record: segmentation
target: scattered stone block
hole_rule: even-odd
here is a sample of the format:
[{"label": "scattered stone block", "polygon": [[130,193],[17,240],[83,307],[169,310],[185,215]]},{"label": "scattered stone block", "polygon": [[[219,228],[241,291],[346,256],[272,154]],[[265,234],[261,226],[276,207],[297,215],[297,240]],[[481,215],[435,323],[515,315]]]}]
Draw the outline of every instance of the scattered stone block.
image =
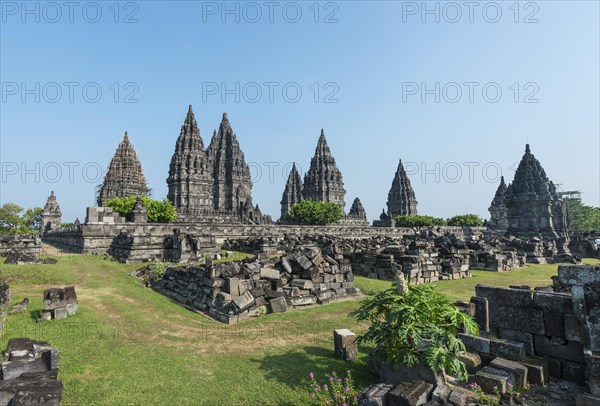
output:
[{"label": "scattered stone block", "polygon": [[560,341],[541,335],[536,334],[534,337],[534,341],[536,354],[540,354],[576,362],[583,363],[585,362],[583,351],[583,347],[581,343],[573,342],[568,342],[565,344],[560,343]]},{"label": "scattered stone block", "polygon": [[389,392],[393,389],[393,385],[380,383],[369,386],[358,395],[358,402],[359,406],[388,406],[388,396]]},{"label": "scattered stone block", "polygon": [[490,354],[490,339],[482,337],[474,336],[466,335],[468,334],[459,333],[458,336],[463,342],[468,352],[476,352],[481,353]]},{"label": "scattered stone block", "polygon": [[525,359],[525,348],[524,344],[520,342],[500,339],[490,339],[490,353],[496,356],[515,361],[521,361]]},{"label": "scattered stone block", "polygon": [[305,296],[300,296],[287,298],[287,299],[290,303],[293,306],[303,306],[315,304],[317,303],[317,297],[313,295],[307,295]]},{"label": "scattered stone block", "polygon": [[313,289],[313,283],[311,280],[297,279],[293,279],[290,285],[292,287],[296,287],[300,289]]},{"label": "scattered stone block", "polygon": [[357,338],[356,334],[352,332],[348,329],[338,329],[334,331],[334,351],[336,356],[343,359],[347,361],[351,361],[356,359],[358,353],[357,346]]},{"label": "scattered stone block", "polygon": [[260,269],[260,278],[272,280],[270,279],[280,279],[280,271],[276,269],[270,268],[264,268]]},{"label": "scattered stone block", "polygon": [[476,382],[486,393],[493,393],[493,388],[497,386],[501,394],[506,393],[508,383],[514,386],[515,383],[513,375],[507,371],[489,366],[485,366],[476,373]]},{"label": "scattered stone block", "polygon": [[288,310],[287,302],[286,301],[284,297],[280,297],[278,298],[274,298],[269,301],[270,306],[271,308],[271,312],[275,313],[284,312]]},{"label": "scattered stone block", "polygon": [[423,406],[430,398],[433,387],[432,383],[427,383],[423,381],[407,381],[399,384],[388,393],[388,401],[389,406]]},{"label": "scattered stone block", "polygon": [[521,364],[527,368],[527,372],[528,382],[531,384],[544,386],[548,381],[549,373],[549,369],[548,362],[545,358],[532,356],[528,356]]},{"label": "scattered stone block", "polygon": [[498,338],[513,341],[519,342],[524,344],[525,354],[528,355],[534,355],[534,348],[533,335],[530,333],[522,332],[514,330],[499,328],[497,332],[498,334]]},{"label": "scattered stone block", "polygon": [[528,371],[527,367],[519,363],[505,359],[501,358],[496,358],[488,365],[491,367],[507,371],[513,375],[515,381],[515,385],[519,387],[524,387],[528,382]]},{"label": "scattered stone block", "polygon": [[477,354],[472,353],[468,352],[461,352],[458,357],[459,361],[463,362],[469,374],[473,374],[482,367],[482,362],[481,357]]}]

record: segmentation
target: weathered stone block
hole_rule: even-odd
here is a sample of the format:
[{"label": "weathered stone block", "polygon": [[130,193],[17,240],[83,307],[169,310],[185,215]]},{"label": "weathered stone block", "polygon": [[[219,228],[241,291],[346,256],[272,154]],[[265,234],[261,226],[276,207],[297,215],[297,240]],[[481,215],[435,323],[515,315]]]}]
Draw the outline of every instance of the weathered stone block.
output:
[{"label": "weathered stone block", "polygon": [[355,360],[357,356],[357,343],[356,341],[357,337],[354,333],[347,329],[338,329],[334,331],[334,351],[337,357],[341,358],[347,361]]},{"label": "weathered stone block", "polygon": [[581,325],[578,320],[576,316],[571,314],[565,314],[565,339],[568,341],[573,341],[583,343],[583,335]]},{"label": "weathered stone block", "polygon": [[493,328],[503,328],[520,331],[539,334],[543,334],[545,330],[543,315],[543,311],[530,308],[518,307],[503,305],[498,305],[494,303],[490,303],[490,326]]},{"label": "weathered stone block", "polygon": [[595,396],[600,396],[600,354],[586,353],[585,358],[587,370],[588,385],[592,394]]},{"label": "weathered stone block", "polygon": [[536,354],[540,354],[581,363],[585,363],[582,344],[575,342],[568,342],[565,344],[558,344],[557,341],[545,336],[536,334],[534,337],[534,341]]},{"label": "weathered stone block", "polygon": [[596,406],[600,405],[600,396],[595,396],[590,394],[584,393],[580,393],[576,395],[576,406]]},{"label": "weathered stone block", "polygon": [[388,394],[392,389],[394,385],[388,385],[381,383],[369,386],[358,395],[358,402],[359,406],[388,406]]},{"label": "weathered stone block", "polygon": [[300,289],[313,289],[313,283],[311,280],[297,279],[293,279],[290,285],[293,287],[296,287]]},{"label": "weathered stone block", "polygon": [[487,298],[489,302],[503,305],[519,307],[528,307],[533,305],[533,291],[518,289],[505,288],[501,287],[496,287],[481,285],[476,285],[476,296],[479,297]]},{"label": "weathered stone block", "polygon": [[232,307],[235,312],[239,314],[252,307],[255,303],[255,299],[250,292],[246,292],[240,296],[232,298]]},{"label": "weathered stone block", "polygon": [[459,354],[458,359],[465,364],[466,369],[469,374],[473,374],[482,367],[482,362],[481,357],[477,354],[472,353],[468,352],[463,352]]},{"label": "weathered stone block", "polygon": [[515,361],[522,361],[525,357],[525,348],[523,343],[514,341],[499,339],[490,339],[490,354],[503,358]]},{"label": "weathered stone block", "polygon": [[420,406],[425,404],[430,398],[433,387],[432,383],[427,383],[423,381],[407,381],[399,384],[390,391],[388,395],[389,406]]},{"label": "weathered stone block", "polygon": [[468,402],[469,397],[467,393],[461,390],[457,389],[453,390],[452,390],[448,397],[448,402],[453,406],[466,406]]},{"label": "weathered stone block", "polygon": [[296,306],[304,306],[314,304],[318,303],[317,302],[317,297],[313,295],[307,295],[305,296],[300,296],[287,298],[291,305]]},{"label": "weathered stone block", "polygon": [[505,394],[508,384],[514,385],[515,383],[513,375],[507,371],[489,366],[485,366],[476,373],[476,382],[486,393],[493,393],[493,388],[497,386],[500,392]]},{"label": "weathered stone block", "polygon": [[528,382],[528,368],[520,363],[501,358],[496,358],[488,365],[498,369],[504,370],[512,374],[514,378],[516,386],[520,387],[524,387]]},{"label": "weathered stone block", "polygon": [[76,303],[69,303],[66,305],[66,309],[68,316],[76,314],[78,308],[78,304]]},{"label": "weathered stone block", "polygon": [[586,376],[586,365],[581,363],[574,362],[565,360],[562,360],[561,363],[562,370],[561,371],[562,379],[584,385]]},{"label": "weathered stone block", "polygon": [[475,308],[475,320],[479,326],[481,332],[490,332],[489,319],[489,312],[488,299],[486,298],[473,296],[470,301],[474,304]]},{"label": "weathered stone block", "polygon": [[288,308],[287,303],[284,297],[277,297],[279,298],[274,298],[269,301],[270,306],[271,308],[271,312],[275,313],[288,311],[287,310]]},{"label": "weathered stone block", "polygon": [[459,333],[458,336],[463,342],[467,350],[471,352],[473,351],[475,352],[489,354],[490,352],[490,339],[482,337],[472,336],[465,334]]},{"label": "weathered stone block", "polygon": [[260,278],[265,279],[278,279],[280,278],[280,274],[279,270],[271,268],[263,268],[261,269],[260,270]]},{"label": "weathered stone block", "polygon": [[544,317],[545,335],[565,339],[565,314],[552,310],[544,310]]},{"label": "weathered stone block", "polygon": [[534,355],[534,350],[533,335],[530,333],[522,332],[514,330],[499,328],[497,332],[498,334],[498,338],[519,342],[523,343],[526,355]]},{"label": "weathered stone block", "polygon": [[527,374],[528,378],[528,383],[536,385],[544,385],[548,382],[549,372],[548,361],[544,358],[540,357],[530,356],[520,363],[527,368],[528,372]]},{"label": "weathered stone block", "polygon": [[65,307],[60,308],[56,308],[52,310],[51,309],[52,317],[54,320],[63,319],[67,318],[67,313],[66,304]]},{"label": "weathered stone block", "polygon": [[573,301],[570,293],[560,293],[534,292],[534,302],[535,306],[540,308],[552,310],[556,312],[573,314]]}]

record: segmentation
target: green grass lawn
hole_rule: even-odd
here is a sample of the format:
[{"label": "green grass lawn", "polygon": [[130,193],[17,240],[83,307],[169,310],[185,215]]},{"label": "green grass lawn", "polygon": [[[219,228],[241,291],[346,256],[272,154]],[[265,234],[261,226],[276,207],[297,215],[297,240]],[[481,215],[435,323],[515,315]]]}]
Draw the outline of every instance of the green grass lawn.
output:
[{"label": "green grass lawn", "polygon": [[[64,255],[53,265],[0,265],[0,274],[10,285],[14,304],[26,296],[30,298],[30,311],[7,318],[0,342],[2,350],[11,337],[25,337],[48,341],[60,351],[60,377],[65,385],[63,405],[165,405],[225,404],[230,405],[286,405],[309,404],[308,375],[311,371],[320,376],[332,371],[352,370],[358,385],[363,386],[375,381],[366,368],[367,347],[361,347],[358,361],[347,363],[333,357],[332,329],[349,328],[359,333],[366,328],[346,316],[359,305],[357,301],[349,301],[275,314],[229,326],[212,321],[201,314],[189,311],[157,293],[142,287],[129,273],[141,265],[116,263],[97,256],[83,255]],[[550,276],[556,274],[557,265],[533,265],[525,269],[508,273],[475,271],[472,279],[440,282],[437,289],[453,299],[467,300],[474,294],[474,286],[479,283],[493,285],[525,284],[539,286],[550,284]],[[41,296],[45,288],[75,284],[79,299],[79,312],[68,319],[37,324],[35,320],[42,305]],[[357,277],[356,284],[366,293],[371,294],[389,287],[391,283]]]}]

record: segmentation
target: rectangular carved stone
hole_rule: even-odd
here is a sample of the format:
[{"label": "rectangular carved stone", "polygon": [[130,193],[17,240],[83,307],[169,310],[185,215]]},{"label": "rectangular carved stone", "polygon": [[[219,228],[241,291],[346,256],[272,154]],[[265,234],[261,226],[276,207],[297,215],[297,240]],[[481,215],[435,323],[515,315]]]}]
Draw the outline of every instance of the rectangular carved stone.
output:
[{"label": "rectangular carved stone", "polygon": [[562,369],[561,371],[562,379],[580,384],[585,386],[585,378],[586,368],[585,364],[564,360],[562,360],[561,363]]},{"label": "rectangular carved stone", "polygon": [[545,358],[541,357],[530,356],[520,363],[528,368],[528,383],[536,385],[544,385],[548,382],[549,370],[548,362]]},{"label": "rectangular carved stone", "polygon": [[569,314],[565,314],[565,338],[569,341],[582,342],[582,331],[581,326],[576,316]]},{"label": "rectangular carved stone", "polygon": [[474,351],[479,353],[490,354],[490,339],[482,337],[471,336],[466,334],[459,333],[458,336],[463,342],[467,350],[471,352]]},{"label": "rectangular carved stone", "polygon": [[565,339],[565,314],[552,310],[543,310],[544,314],[545,336],[551,336]]},{"label": "rectangular carved stone", "polygon": [[534,350],[533,335],[530,333],[522,332],[514,330],[499,328],[497,332],[498,334],[498,338],[514,341],[520,342],[524,344],[525,354],[528,355],[534,355]]},{"label": "rectangular carved stone", "polygon": [[488,299],[486,298],[473,296],[470,301],[475,307],[475,320],[479,326],[481,332],[490,332],[489,319],[489,312]]},{"label": "rectangular carved stone", "polygon": [[476,285],[476,296],[487,298],[489,302],[512,306],[528,307],[533,305],[533,291],[489,286],[481,285]]},{"label": "rectangular carved stone", "polygon": [[269,301],[270,306],[273,313],[284,312],[288,310],[287,302],[286,301],[284,297],[277,297],[279,298],[274,298]]},{"label": "rectangular carved stone", "polygon": [[573,314],[573,303],[572,299],[571,294],[567,293],[560,293],[534,292],[534,302],[535,306],[540,308],[553,310],[557,312]]},{"label": "rectangular carved stone", "polygon": [[490,303],[490,326],[493,328],[505,328],[520,331],[539,334],[544,334],[545,329],[543,315],[543,311],[529,308],[500,305],[494,303]]},{"label": "rectangular carved stone", "polygon": [[522,361],[525,357],[525,351],[524,344],[520,342],[513,341],[500,339],[495,339],[491,338],[490,341],[490,353],[496,356],[515,361]]},{"label": "rectangular carved stone", "polygon": [[356,340],[357,338],[356,334],[347,329],[338,329],[334,331],[334,351],[336,356],[343,359],[347,361],[351,361],[357,358],[357,344]]},{"label": "rectangular carved stone", "polygon": [[431,383],[427,383],[423,381],[405,381],[407,382],[402,382],[389,392],[389,406],[401,406],[424,405],[429,399],[433,390],[433,386]]},{"label": "rectangular carved stone", "polygon": [[358,395],[358,402],[359,406],[388,406],[388,393],[392,390],[393,386],[380,383],[369,386]]},{"label": "rectangular carved stone", "polygon": [[513,374],[515,381],[515,385],[519,387],[524,387],[528,382],[528,369],[520,363],[514,362],[506,359],[500,358],[495,358],[488,366],[504,370]]},{"label": "rectangular carved stone", "polygon": [[567,360],[583,363],[585,362],[584,358],[583,347],[581,343],[572,342],[568,342],[565,344],[559,344],[557,340],[541,335],[536,334],[534,337],[534,342],[536,354],[540,354]]},{"label": "rectangular carved stone", "polygon": [[514,385],[515,383],[513,375],[507,371],[489,366],[486,366],[477,372],[475,380],[480,387],[487,393],[493,393],[494,387],[498,387],[501,394],[506,393],[508,384]]}]

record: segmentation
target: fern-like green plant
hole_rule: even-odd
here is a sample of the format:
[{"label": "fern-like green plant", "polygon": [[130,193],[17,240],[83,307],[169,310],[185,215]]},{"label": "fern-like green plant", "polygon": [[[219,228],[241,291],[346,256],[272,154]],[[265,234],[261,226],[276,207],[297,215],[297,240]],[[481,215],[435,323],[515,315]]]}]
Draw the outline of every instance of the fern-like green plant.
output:
[{"label": "fern-like green plant", "polygon": [[405,365],[411,367],[419,363],[427,364],[434,371],[444,371],[463,380],[469,378],[465,366],[458,358],[459,353],[465,350],[464,344],[456,335],[464,329],[467,333],[477,335],[479,331],[478,326],[472,317],[462,312],[443,295],[435,291],[434,285],[411,285],[404,293],[399,293],[395,285],[391,288],[362,301],[360,307],[350,314],[359,321],[367,321],[371,323],[366,333],[358,337],[359,342],[374,342],[382,352],[386,362]]}]

